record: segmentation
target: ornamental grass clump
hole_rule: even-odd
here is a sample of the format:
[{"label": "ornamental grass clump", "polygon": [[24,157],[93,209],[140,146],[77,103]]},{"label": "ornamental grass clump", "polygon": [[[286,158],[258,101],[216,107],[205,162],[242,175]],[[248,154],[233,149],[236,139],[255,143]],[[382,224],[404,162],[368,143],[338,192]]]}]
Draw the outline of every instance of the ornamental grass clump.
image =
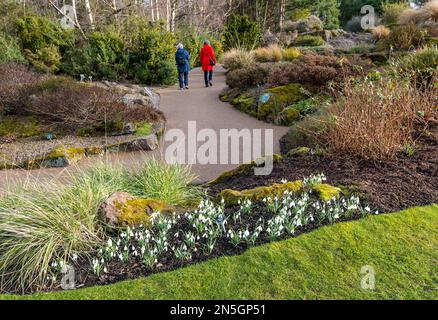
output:
[{"label": "ornamental grass clump", "polygon": [[232,50],[228,51],[224,54],[223,63],[224,68],[230,71],[243,68],[247,68],[253,65],[255,61],[253,52],[242,49],[230,49]]},{"label": "ornamental grass clump", "polygon": [[[0,199],[0,291],[17,292],[49,289],[53,287],[62,266],[75,263],[77,257],[88,259],[90,253],[95,252],[96,246],[101,246],[105,228],[99,213],[101,204],[115,192],[129,192],[140,197],[163,200],[172,205],[192,205],[199,202],[202,194],[199,187],[189,185],[195,178],[186,166],[165,164],[157,160],[147,160],[139,171],[134,173],[120,167],[103,163],[91,169],[70,177],[70,183],[66,185],[51,182],[28,185],[19,189],[9,190]],[[99,274],[104,273],[105,267],[102,261],[109,257],[113,257],[115,253],[109,249],[104,253],[107,256],[92,260],[91,267],[94,273]],[[171,222],[163,218],[155,223],[162,234],[167,233]],[[128,247],[123,246],[123,250],[116,254],[119,259],[127,261],[129,257]],[[163,236],[156,244],[159,255],[166,247],[166,240]]]},{"label": "ornamental grass clump", "polygon": [[100,204],[112,191],[110,184],[105,186],[93,180],[83,178],[79,186],[75,180],[73,185],[66,187],[51,183],[29,186],[8,194],[0,199],[0,291],[15,291],[24,292],[30,289],[47,289],[52,279],[51,268],[51,263],[60,259],[67,261],[72,260],[75,255],[87,255],[100,242],[102,235],[102,230],[98,221],[97,212]]},{"label": "ornamental grass clump", "polygon": [[187,166],[175,164],[168,164],[159,160],[151,159],[144,163],[141,169],[129,175],[126,183],[126,187],[125,191],[139,197],[147,198],[151,198],[164,201],[168,204],[178,206],[184,206],[197,205],[202,197],[203,193],[201,187],[193,184],[197,176],[191,173],[191,168]]}]

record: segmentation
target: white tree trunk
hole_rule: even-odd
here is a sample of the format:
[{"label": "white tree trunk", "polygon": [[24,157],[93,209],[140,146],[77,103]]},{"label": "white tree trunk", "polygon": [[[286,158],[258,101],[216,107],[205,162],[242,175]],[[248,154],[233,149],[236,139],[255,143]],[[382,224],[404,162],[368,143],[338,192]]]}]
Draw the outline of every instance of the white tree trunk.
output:
[{"label": "white tree trunk", "polygon": [[280,30],[282,30],[284,25],[286,4],[286,0],[281,0],[280,3],[280,17],[279,24]]},{"label": "white tree trunk", "polygon": [[171,8],[170,0],[166,0],[166,25],[167,31],[170,31],[171,29]]},{"label": "white tree trunk", "polygon": [[154,4],[155,1],[154,0],[150,0],[151,12],[151,19],[154,23],[155,20],[155,17]]},{"label": "white tree trunk", "polygon": [[161,20],[160,19],[160,15],[159,4],[159,0],[156,0],[155,4],[157,5],[155,5],[156,15],[155,13],[157,21]]},{"label": "white tree trunk", "polygon": [[89,21],[91,30],[94,30],[94,19],[93,14],[91,9],[90,0],[84,0],[85,2],[85,6]]}]

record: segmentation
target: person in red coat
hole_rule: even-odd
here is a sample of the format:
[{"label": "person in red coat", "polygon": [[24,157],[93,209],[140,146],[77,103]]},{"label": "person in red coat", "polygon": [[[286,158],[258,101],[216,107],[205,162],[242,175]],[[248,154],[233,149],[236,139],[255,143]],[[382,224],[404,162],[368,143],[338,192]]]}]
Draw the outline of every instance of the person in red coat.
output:
[{"label": "person in red coat", "polygon": [[201,49],[200,58],[201,65],[204,72],[204,76],[205,84],[206,87],[212,86],[213,72],[214,66],[215,66],[217,62],[214,51],[210,44],[209,40],[205,40],[203,48]]}]

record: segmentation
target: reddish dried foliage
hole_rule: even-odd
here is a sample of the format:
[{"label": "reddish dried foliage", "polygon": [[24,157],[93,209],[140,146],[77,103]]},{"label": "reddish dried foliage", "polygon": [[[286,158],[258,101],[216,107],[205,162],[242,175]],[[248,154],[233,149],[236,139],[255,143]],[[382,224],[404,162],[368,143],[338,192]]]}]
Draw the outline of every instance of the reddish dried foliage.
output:
[{"label": "reddish dried foliage", "polygon": [[283,66],[273,71],[268,79],[268,83],[274,86],[285,85],[296,82],[299,83],[317,87],[324,86],[331,81],[338,81],[347,76],[358,75],[368,70],[371,66],[370,62],[356,58],[340,58],[332,54],[324,55],[318,54],[311,52],[306,52],[304,55],[291,64],[290,64],[285,67]]}]

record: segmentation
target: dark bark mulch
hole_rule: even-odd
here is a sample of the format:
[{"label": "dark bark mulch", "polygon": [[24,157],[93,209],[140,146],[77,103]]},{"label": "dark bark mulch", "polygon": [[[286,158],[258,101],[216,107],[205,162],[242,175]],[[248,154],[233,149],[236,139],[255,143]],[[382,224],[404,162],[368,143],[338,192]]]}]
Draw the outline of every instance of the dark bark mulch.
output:
[{"label": "dark bark mulch", "polygon": [[421,138],[417,143],[418,144],[413,156],[400,155],[392,160],[376,162],[368,161],[347,157],[326,156],[321,158],[310,156],[294,158],[287,158],[275,165],[272,173],[268,176],[243,175],[231,177],[228,181],[211,186],[209,191],[211,195],[216,195],[223,189],[232,189],[241,190],[278,182],[284,178],[290,181],[301,179],[312,174],[325,173],[330,184],[352,188],[362,197],[381,212],[388,212],[399,211],[410,207],[438,203],[438,128],[435,128],[430,136]]}]

